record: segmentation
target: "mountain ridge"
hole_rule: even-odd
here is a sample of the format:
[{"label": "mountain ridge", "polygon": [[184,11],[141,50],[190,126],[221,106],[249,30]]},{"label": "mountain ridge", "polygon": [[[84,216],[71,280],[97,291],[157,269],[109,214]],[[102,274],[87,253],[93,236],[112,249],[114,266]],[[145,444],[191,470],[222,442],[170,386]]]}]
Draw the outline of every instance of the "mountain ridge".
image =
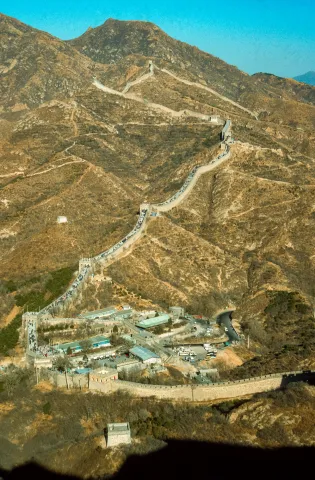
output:
[{"label": "mountain ridge", "polygon": [[[312,252],[314,235],[312,197],[314,185],[315,123],[314,88],[294,81],[261,74],[251,77],[197,49],[180,43],[149,24],[117,22],[113,20],[92,35],[87,31],[79,47],[93,48],[104,44],[99,53],[106,59],[116,63],[97,63],[70,44],[33,30],[15,37],[9,31],[5,37],[6,48],[2,53],[6,72],[2,73],[3,109],[0,115],[5,134],[0,142],[0,201],[1,275],[8,281],[17,281],[24,298],[35,297],[47,272],[72,266],[82,257],[93,256],[115,244],[135,225],[140,202],[163,202],[179,189],[193,166],[207,163],[218,153],[220,127],[208,121],[210,117],[232,118],[235,139],[230,160],[200,180],[183,205],[157,219],[131,252],[108,269],[105,274],[113,279],[113,301],[143,305],[145,301],[165,307],[169,304],[183,303],[188,310],[210,315],[232,301],[238,305],[238,318],[245,324],[249,317],[263,326],[269,298],[267,291],[299,291],[305,302],[311,302],[314,281]],[[103,285],[95,287],[91,283],[81,302],[69,314],[84,308],[101,308],[104,304]],[[289,342],[300,342],[299,335],[291,335],[295,322],[290,328],[284,324],[286,333],[268,346],[269,353]],[[7,291],[3,296],[3,305],[10,305],[13,297]],[[56,218],[64,214],[68,219],[67,225],[57,225]],[[153,58],[155,67],[150,75],[151,52],[161,55]],[[308,359],[299,357],[300,364],[314,361],[311,353]],[[271,320],[267,318],[270,338],[274,334]],[[306,247],[301,244],[300,231],[301,223]],[[18,110],[19,103],[27,103],[26,108]],[[124,44],[127,37],[132,39],[127,48]]]},{"label": "mountain ridge", "polygon": [[315,71],[309,71],[304,74],[294,77],[295,80],[308,84],[312,86],[315,86]]}]

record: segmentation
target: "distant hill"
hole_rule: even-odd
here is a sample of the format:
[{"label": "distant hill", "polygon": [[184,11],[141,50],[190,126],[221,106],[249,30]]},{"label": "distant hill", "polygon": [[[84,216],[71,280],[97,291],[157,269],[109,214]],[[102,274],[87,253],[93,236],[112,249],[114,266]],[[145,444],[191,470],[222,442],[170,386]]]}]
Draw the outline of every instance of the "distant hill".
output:
[{"label": "distant hill", "polygon": [[315,71],[310,71],[302,75],[293,78],[296,80],[310,85],[315,86]]}]

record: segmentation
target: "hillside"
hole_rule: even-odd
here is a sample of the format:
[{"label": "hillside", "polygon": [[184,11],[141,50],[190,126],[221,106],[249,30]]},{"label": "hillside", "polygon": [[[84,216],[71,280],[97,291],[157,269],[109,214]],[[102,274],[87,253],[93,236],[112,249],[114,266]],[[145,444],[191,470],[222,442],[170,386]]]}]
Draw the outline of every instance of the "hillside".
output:
[{"label": "hillside", "polygon": [[[2,109],[0,115],[0,168],[1,314],[3,323],[17,301],[19,307],[38,308],[56,293],[56,289],[46,290],[51,275],[64,268],[70,274],[76,270],[79,258],[97,254],[117,242],[136,225],[140,203],[165,201],[180,188],[192,167],[208,163],[218,154],[221,126],[209,122],[209,115],[232,119],[235,141],[230,160],[203,176],[187,199],[175,209],[149,222],[146,233],[125,257],[112,264],[106,272],[113,278],[115,291],[122,302],[139,297],[151,305],[181,304],[191,311],[211,315],[230,302],[236,305],[238,318],[247,332],[250,323],[260,325],[250,352],[260,358],[259,368],[263,371],[277,371],[276,357],[284,352],[283,366],[295,360],[301,367],[314,365],[311,316],[314,294],[314,195],[315,121],[314,88],[291,80],[260,74],[251,77],[217,58],[172,38],[151,23],[109,20],[96,29],[90,29],[78,39],[65,42],[2,15],[3,45],[1,68]],[[266,312],[274,300],[269,292],[289,292],[304,311],[297,314],[291,304],[287,323],[276,315],[269,318]],[[57,225],[58,215],[67,215],[68,224]],[[290,356],[288,347],[300,348],[296,357]],[[100,297],[100,306],[106,306],[102,291],[94,293]],[[298,328],[302,322],[305,327],[305,339]],[[67,273],[58,288],[70,281]]]},{"label": "hillside", "polygon": [[[282,391],[257,395],[251,399],[246,398],[212,404],[192,405],[188,403],[155,402],[150,399],[132,398],[122,392],[108,396],[83,392],[68,392],[52,389],[51,385],[43,382],[37,386],[33,386],[34,379],[24,378],[23,388],[14,389],[14,398],[8,399],[4,392],[0,393],[1,405],[0,414],[1,440],[1,467],[7,469],[31,460],[51,470],[64,475],[75,475],[81,478],[98,478],[117,472],[130,455],[141,455],[158,450],[177,440],[189,440],[263,448],[315,446],[314,420],[315,392],[312,386],[293,385]],[[104,427],[114,418],[130,422],[133,444],[104,450]],[[186,427],[193,424],[193,430]]]},{"label": "hillside", "polygon": [[80,54],[66,43],[45,32],[34,29],[13,18],[0,14],[1,45],[0,60],[0,73],[1,77],[0,90],[0,107],[3,112],[12,113],[10,118],[14,118],[18,113],[39,105],[48,100],[54,99],[60,95],[69,98],[77,91],[90,83],[94,72],[98,70],[98,66],[86,57]]}]

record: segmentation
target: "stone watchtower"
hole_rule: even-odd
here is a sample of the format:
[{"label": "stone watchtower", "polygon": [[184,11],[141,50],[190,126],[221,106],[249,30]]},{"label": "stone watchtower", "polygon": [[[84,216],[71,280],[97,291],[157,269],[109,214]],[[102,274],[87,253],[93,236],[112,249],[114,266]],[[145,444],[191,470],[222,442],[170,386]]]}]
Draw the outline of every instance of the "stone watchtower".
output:
[{"label": "stone watchtower", "polygon": [[111,423],[107,425],[106,433],[106,437],[107,447],[111,447],[116,446],[122,444],[131,444],[131,437],[130,426],[128,422],[124,423]]},{"label": "stone watchtower", "polygon": [[92,265],[92,259],[90,258],[83,258],[79,260],[79,272],[81,273],[83,269],[87,266],[91,267]]}]

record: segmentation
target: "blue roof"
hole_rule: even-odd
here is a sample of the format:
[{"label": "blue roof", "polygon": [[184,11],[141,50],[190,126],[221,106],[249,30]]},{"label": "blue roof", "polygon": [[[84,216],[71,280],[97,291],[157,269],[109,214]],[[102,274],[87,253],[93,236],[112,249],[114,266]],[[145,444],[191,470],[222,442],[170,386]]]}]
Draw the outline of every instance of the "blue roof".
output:
[{"label": "blue roof", "polygon": [[136,356],[142,360],[144,361],[149,359],[152,358],[160,358],[157,354],[141,346],[137,346],[130,349],[130,353]]}]

